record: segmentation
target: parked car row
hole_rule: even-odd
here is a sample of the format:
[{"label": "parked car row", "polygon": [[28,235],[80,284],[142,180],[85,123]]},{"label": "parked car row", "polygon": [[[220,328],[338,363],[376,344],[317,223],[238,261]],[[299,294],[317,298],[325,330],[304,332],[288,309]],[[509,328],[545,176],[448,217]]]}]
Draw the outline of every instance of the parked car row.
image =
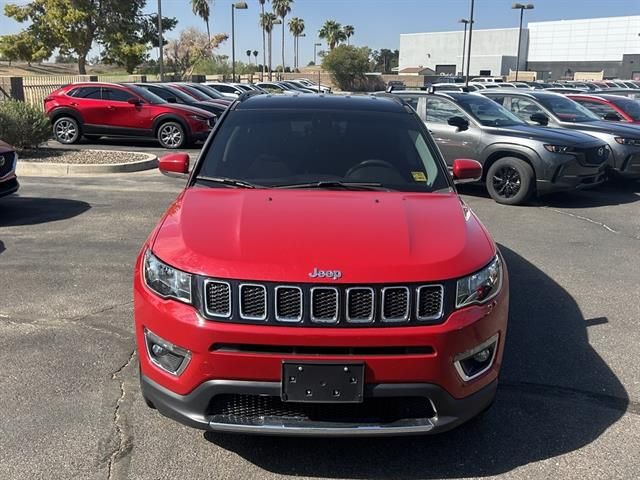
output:
[{"label": "parked car row", "polygon": [[640,127],[601,119],[589,109],[561,94],[529,89],[498,88],[481,90],[477,92],[435,91],[391,91],[392,94],[403,98],[412,106],[429,129],[450,167],[457,158],[472,158],[483,164],[483,182],[492,198],[501,204],[522,204],[535,195],[591,187],[604,182],[610,173],[640,179]]}]

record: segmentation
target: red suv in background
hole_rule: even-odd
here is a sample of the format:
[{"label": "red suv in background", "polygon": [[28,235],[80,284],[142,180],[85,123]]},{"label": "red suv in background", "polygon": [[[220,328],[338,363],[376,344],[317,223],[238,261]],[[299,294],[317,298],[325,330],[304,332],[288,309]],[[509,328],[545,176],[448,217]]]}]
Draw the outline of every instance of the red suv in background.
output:
[{"label": "red suv in background", "polygon": [[632,123],[640,124],[640,102],[636,99],[610,94],[569,94],[567,97],[589,109],[603,119],[611,121],[622,121]]},{"label": "red suv in background", "polygon": [[145,89],[132,84],[117,84],[93,82],[70,84],[55,91],[44,100],[45,110],[53,126],[53,137],[64,145],[78,142],[82,136],[92,140],[104,136],[133,137],[155,137],[164,148],[183,148],[190,142],[206,139],[216,116],[211,113],[195,107],[170,103]]},{"label": "red suv in background", "polygon": [[[426,127],[408,104],[394,98],[300,95],[258,95],[242,98],[231,105],[212,133],[185,188],[143,245],[136,265],[134,285],[135,323],[143,397],[161,413],[190,426],[215,431],[295,435],[390,435],[440,432],[453,428],[487,409],[494,399],[504,347],[508,312],[508,278],[503,259],[488,232],[458,195],[453,181],[474,181],[483,176],[480,163],[460,158],[452,164],[453,178]],[[172,154],[160,159],[161,171],[186,174],[189,163],[187,154]]]}]

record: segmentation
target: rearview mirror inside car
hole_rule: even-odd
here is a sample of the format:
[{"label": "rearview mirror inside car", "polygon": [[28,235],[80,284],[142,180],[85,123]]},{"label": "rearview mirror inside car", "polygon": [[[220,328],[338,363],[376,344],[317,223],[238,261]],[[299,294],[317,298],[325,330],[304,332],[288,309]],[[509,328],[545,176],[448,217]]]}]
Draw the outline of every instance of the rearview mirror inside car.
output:
[{"label": "rearview mirror inside car", "polygon": [[467,130],[469,127],[469,121],[466,119],[462,117],[458,116],[453,116],[448,119],[448,124],[457,128],[461,131]]},{"label": "rearview mirror inside car", "polygon": [[189,170],[189,155],[185,153],[171,153],[160,158],[158,165],[160,172],[168,176],[182,176],[187,174]]},{"label": "rearview mirror inside car", "polygon": [[617,114],[613,112],[611,112],[604,115],[603,119],[609,121],[620,121],[621,119],[621,117]]},{"label": "rearview mirror inside car", "polygon": [[453,163],[452,172],[454,183],[458,184],[474,182],[480,181],[482,178],[482,166],[478,161],[471,159],[456,159]]},{"label": "rearview mirror inside car", "polygon": [[166,100],[168,103],[173,103],[173,104],[177,103],[177,98],[175,97],[170,97],[166,98]]},{"label": "rearview mirror inside car", "polygon": [[535,123],[537,123],[543,126],[544,126],[548,125],[549,121],[549,116],[548,118],[545,114],[539,113],[535,113],[530,116],[530,120]]},{"label": "rearview mirror inside car", "polygon": [[140,99],[131,97],[127,102],[130,104],[135,105],[141,105],[142,103],[142,101]]},{"label": "rearview mirror inside car", "polygon": [[208,119],[208,125],[213,128],[215,125],[217,121],[217,116],[214,115]]}]

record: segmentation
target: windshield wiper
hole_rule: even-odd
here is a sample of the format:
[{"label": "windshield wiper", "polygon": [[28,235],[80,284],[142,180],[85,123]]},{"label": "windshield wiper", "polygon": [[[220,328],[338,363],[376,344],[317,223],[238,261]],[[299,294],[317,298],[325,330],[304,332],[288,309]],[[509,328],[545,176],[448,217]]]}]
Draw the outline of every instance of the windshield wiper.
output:
[{"label": "windshield wiper", "polygon": [[238,188],[248,188],[253,189],[259,187],[259,185],[252,184],[252,183],[241,180],[223,177],[196,176],[196,181],[200,181],[200,180],[213,183],[217,183],[232,186]]},{"label": "windshield wiper", "polygon": [[331,189],[331,188],[347,190],[358,190],[381,191],[392,191],[388,188],[379,183],[350,182],[334,181],[319,181],[317,182],[290,184],[286,184],[274,186],[274,188],[289,189],[295,189],[316,188],[320,189],[324,188]]}]

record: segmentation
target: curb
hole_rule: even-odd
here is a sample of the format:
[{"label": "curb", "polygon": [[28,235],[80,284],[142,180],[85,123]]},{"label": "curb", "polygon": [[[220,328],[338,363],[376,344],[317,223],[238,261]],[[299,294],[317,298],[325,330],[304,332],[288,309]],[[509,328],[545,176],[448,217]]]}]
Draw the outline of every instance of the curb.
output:
[{"label": "curb", "polygon": [[[135,152],[136,154],[147,155],[147,159],[133,162],[114,164],[70,164],[39,162],[22,161],[18,159],[16,170],[16,175],[33,176],[59,176],[79,174],[98,174],[121,173],[129,173],[157,168],[158,159],[157,155]],[[103,151],[101,150],[92,150],[95,151]]]}]

